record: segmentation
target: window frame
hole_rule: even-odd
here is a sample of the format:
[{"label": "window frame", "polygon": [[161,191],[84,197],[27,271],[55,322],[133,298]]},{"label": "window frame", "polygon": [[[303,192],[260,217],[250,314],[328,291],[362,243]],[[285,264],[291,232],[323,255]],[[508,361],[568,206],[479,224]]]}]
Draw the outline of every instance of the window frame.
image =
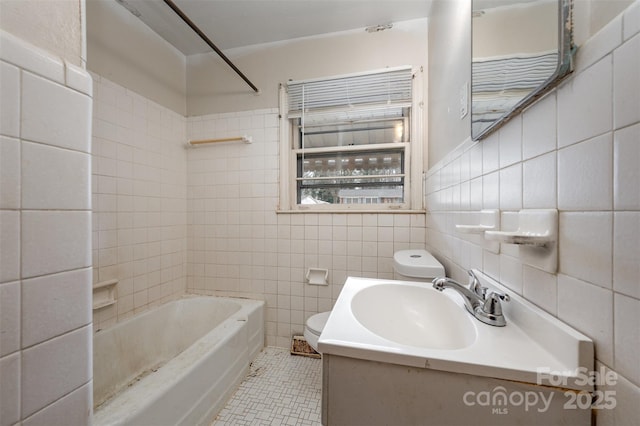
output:
[{"label": "window frame", "polygon": [[[361,213],[368,212],[377,213],[402,212],[411,213],[424,211],[423,202],[423,135],[422,68],[411,68],[412,77],[412,91],[410,125],[410,139],[405,142],[386,143],[382,144],[319,148],[305,148],[305,153],[332,152],[345,151],[343,152],[370,151],[380,149],[397,150],[402,147],[404,154],[404,203],[383,203],[371,204],[363,203],[327,204],[297,204],[298,188],[297,181],[298,155],[303,149],[294,146],[296,139],[292,136],[296,126],[293,118],[288,118],[288,101],[286,84],[280,84],[279,103],[280,135],[279,156],[279,198],[278,213],[314,213],[323,212],[340,213],[357,212]],[[384,72],[389,70],[388,68],[359,73],[326,77],[318,80],[365,75]]]}]

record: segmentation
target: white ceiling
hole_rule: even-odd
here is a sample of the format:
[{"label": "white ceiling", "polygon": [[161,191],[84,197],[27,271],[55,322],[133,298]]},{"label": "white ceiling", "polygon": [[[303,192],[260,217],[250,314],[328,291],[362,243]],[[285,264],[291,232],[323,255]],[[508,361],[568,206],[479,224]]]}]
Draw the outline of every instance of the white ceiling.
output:
[{"label": "white ceiling", "polygon": [[[362,29],[371,26],[427,17],[432,0],[174,0],[177,6],[200,28],[216,46],[223,50],[246,46],[355,29]],[[161,0],[113,0],[125,5],[130,10],[140,14],[140,18],[152,29],[186,55],[211,52],[211,49]]]}]

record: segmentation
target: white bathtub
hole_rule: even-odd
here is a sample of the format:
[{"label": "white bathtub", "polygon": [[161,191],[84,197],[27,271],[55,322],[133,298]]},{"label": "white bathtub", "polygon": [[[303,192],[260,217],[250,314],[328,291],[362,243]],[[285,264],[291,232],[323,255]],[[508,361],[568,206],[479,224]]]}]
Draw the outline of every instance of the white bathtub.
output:
[{"label": "white bathtub", "polygon": [[93,425],[186,425],[209,424],[247,373],[249,364],[264,345],[264,302],[252,300],[200,296],[185,298],[165,304],[104,330],[98,331],[94,336],[94,414]]}]

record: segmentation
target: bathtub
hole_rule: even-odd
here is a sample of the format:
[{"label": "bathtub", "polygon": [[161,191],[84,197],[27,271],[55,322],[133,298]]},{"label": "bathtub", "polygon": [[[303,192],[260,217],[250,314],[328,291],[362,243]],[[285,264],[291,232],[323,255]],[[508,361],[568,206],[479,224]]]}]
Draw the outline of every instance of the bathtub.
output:
[{"label": "bathtub", "polygon": [[247,373],[249,364],[264,345],[264,301],[200,296],[189,296],[160,306],[94,334],[93,380],[94,392],[94,425],[186,425],[209,424]]}]

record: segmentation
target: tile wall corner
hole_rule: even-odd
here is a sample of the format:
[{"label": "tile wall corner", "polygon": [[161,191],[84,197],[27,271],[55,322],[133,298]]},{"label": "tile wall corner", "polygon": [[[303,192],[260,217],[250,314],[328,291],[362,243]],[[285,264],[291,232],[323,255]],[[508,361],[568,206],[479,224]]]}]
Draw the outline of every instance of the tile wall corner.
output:
[{"label": "tile wall corner", "polygon": [[[1,425],[19,423],[28,424],[63,401],[71,401],[65,406],[70,412],[78,413],[83,423],[90,422],[91,400],[70,398],[82,389],[90,388],[91,372],[90,311],[91,273],[90,135],[92,104],[91,78],[84,70],[67,67],[66,78],[64,61],[0,30],[1,117],[0,122],[0,232],[2,243],[0,254],[0,291],[1,295],[0,366],[3,383],[0,397]],[[74,344],[81,334],[82,344]]]}]

